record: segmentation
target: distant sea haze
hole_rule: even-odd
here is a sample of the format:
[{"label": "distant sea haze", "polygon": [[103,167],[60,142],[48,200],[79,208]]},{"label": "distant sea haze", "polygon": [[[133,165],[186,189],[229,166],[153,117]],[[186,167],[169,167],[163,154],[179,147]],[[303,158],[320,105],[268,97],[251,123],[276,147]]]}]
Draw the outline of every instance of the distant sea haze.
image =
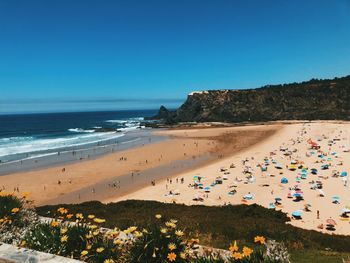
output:
[{"label": "distant sea haze", "polygon": [[169,108],[177,108],[185,101],[185,97],[181,99],[157,98],[102,98],[86,99],[82,98],[76,99],[55,99],[51,98],[39,99],[12,99],[0,98],[0,114],[11,114],[34,113],[64,112],[78,112],[91,111],[95,112],[100,111],[110,111],[133,110],[143,111],[145,109],[157,109],[161,105],[165,105]]},{"label": "distant sea haze", "polygon": [[[1,164],[16,161],[48,155],[57,154],[61,151],[73,150],[77,150],[96,145],[107,145],[118,141],[123,141],[123,137],[129,132],[140,128],[140,123],[144,117],[155,115],[157,110],[131,110],[129,111],[89,112],[71,113],[26,114],[20,115],[0,115],[0,156]],[[108,131],[100,132],[95,130],[104,128]],[[118,132],[112,131],[117,128]]]}]

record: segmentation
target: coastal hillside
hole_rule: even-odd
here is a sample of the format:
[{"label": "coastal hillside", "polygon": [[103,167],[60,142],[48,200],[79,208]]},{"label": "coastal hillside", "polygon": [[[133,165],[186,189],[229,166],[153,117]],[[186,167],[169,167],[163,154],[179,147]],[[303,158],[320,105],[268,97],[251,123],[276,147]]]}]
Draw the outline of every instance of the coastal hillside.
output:
[{"label": "coastal hillside", "polygon": [[226,122],[261,121],[290,120],[346,120],[350,119],[350,76],[341,78],[337,78],[330,80],[321,80],[313,79],[307,82],[278,85],[271,85],[256,89],[238,90],[214,90],[195,92],[189,94],[187,99],[183,105],[174,112],[168,112],[167,115],[163,106],[159,112],[161,113],[156,117],[167,120],[167,122],[215,122],[213,121]]}]

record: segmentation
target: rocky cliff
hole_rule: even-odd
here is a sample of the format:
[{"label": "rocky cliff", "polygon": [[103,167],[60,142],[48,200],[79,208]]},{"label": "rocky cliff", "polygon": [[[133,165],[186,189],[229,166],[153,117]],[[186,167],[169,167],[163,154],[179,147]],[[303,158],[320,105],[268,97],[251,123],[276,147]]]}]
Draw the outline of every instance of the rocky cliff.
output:
[{"label": "rocky cliff", "polygon": [[190,94],[184,104],[175,112],[168,112],[168,115],[162,108],[162,116],[173,119],[176,122],[211,122],[215,121],[226,122],[259,121],[288,120],[315,120],[319,119],[340,120],[350,120],[350,76],[340,78],[336,78],[332,80],[312,80],[305,82],[280,85],[266,86],[261,88],[244,90],[214,90],[198,92],[194,92]]}]

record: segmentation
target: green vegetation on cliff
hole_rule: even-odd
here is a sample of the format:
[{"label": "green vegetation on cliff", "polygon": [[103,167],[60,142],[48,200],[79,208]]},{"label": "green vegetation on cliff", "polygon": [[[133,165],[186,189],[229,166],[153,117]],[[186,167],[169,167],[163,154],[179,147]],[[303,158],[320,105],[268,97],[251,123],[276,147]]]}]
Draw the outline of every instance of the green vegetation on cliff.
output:
[{"label": "green vegetation on cliff", "polygon": [[213,121],[228,122],[261,121],[292,120],[350,120],[350,76],[341,78],[335,78],[331,80],[320,80],[314,79],[305,82],[280,85],[269,85],[261,88],[242,90],[213,90],[198,92],[194,92],[190,94],[184,104],[174,112],[166,112],[164,107],[158,117],[163,119],[170,123],[175,122],[215,122]]}]

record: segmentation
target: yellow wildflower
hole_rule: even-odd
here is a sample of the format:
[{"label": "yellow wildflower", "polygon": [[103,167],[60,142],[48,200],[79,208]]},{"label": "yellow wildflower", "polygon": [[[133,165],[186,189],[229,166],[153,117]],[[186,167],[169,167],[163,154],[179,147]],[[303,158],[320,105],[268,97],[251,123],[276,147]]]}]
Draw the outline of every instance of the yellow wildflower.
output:
[{"label": "yellow wildflower", "polygon": [[87,250],[83,250],[81,253],[82,256],[86,256],[89,252]]},{"label": "yellow wildflower", "polygon": [[115,239],[113,243],[116,245],[122,245],[124,242],[123,241],[119,239]]},{"label": "yellow wildflower", "polygon": [[233,254],[233,252],[237,252],[239,248],[238,249],[237,243],[235,240],[233,244],[231,244],[231,247],[230,245],[229,249]]},{"label": "yellow wildflower", "polygon": [[138,228],[136,226],[132,226],[127,229],[123,231],[125,232],[123,233],[128,234],[132,233]]},{"label": "yellow wildflower", "polygon": [[254,251],[250,248],[245,246],[244,248],[243,246],[243,255],[247,257],[249,257],[253,252]]},{"label": "yellow wildflower", "polygon": [[61,207],[57,209],[58,212],[62,214],[67,214],[68,212],[68,210],[63,207]]},{"label": "yellow wildflower", "polygon": [[133,234],[136,238],[140,238],[142,235],[142,233],[138,231],[135,231]]},{"label": "yellow wildflower", "polygon": [[19,212],[20,209],[18,208],[14,208],[10,211],[13,213],[15,213]]},{"label": "yellow wildflower", "polygon": [[176,249],[176,245],[173,243],[169,243],[168,246],[169,250],[171,250],[171,251]]},{"label": "yellow wildflower", "polygon": [[97,253],[100,253],[104,251],[104,248],[102,247],[98,248],[96,250]]},{"label": "yellow wildflower", "polygon": [[170,222],[167,222],[164,224],[168,227],[172,228],[176,228],[176,224],[172,222],[168,221]]},{"label": "yellow wildflower", "polygon": [[232,256],[235,260],[239,260],[243,258],[243,255],[242,254],[238,252],[234,252]]},{"label": "yellow wildflower", "polygon": [[103,219],[95,218],[93,221],[97,223],[103,223],[107,220]]},{"label": "yellow wildflower", "polygon": [[180,230],[176,230],[175,233],[176,236],[180,237],[184,235],[184,232]]},{"label": "yellow wildflower", "polygon": [[170,262],[172,262],[176,260],[176,254],[172,252],[170,253],[169,253],[167,257]]},{"label": "yellow wildflower", "polygon": [[67,228],[62,228],[60,231],[61,234],[65,234],[68,230]]},{"label": "yellow wildflower", "polygon": [[88,215],[89,220],[90,219],[94,219],[95,217],[95,215],[94,215],[90,214],[92,215]]},{"label": "yellow wildflower", "polygon": [[111,259],[108,259],[104,260],[104,263],[113,263],[115,262]]},{"label": "yellow wildflower", "polygon": [[61,240],[62,244],[63,242],[67,242],[68,241],[68,237],[69,236],[65,235],[61,237]]},{"label": "yellow wildflower", "polygon": [[73,216],[73,214],[68,214],[65,216],[69,219],[71,219]]},{"label": "yellow wildflower", "polygon": [[166,234],[167,233],[167,229],[166,228],[162,228],[160,229],[161,233]]},{"label": "yellow wildflower", "polygon": [[162,215],[161,217],[161,214],[156,214],[155,217],[157,219],[161,219]]},{"label": "yellow wildflower", "polygon": [[188,258],[187,257],[186,253],[182,252],[180,254],[180,258],[184,259]]},{"label": "yellow wildflower", "polygon": [[56,227],[59,226],[59,222],[57,221],[52,221],[51,224],[52,227]]},{"label": "yellow wildflower", "polygon": [[254,238],[254,242],[257,243],[264,244],[265,242],[265,238],[262,236],[257,236]]},{"label": "yellow wildflower", "polygon": [[26,245],[26,241],[24,240],[22,240],[20,244],[20,247],[24,247]]},{"label": "yellow wildflower", "polygon": [[76,218],[81,219],[85,218],[84,217],[82,213],[77,213],[76,216]]}]

